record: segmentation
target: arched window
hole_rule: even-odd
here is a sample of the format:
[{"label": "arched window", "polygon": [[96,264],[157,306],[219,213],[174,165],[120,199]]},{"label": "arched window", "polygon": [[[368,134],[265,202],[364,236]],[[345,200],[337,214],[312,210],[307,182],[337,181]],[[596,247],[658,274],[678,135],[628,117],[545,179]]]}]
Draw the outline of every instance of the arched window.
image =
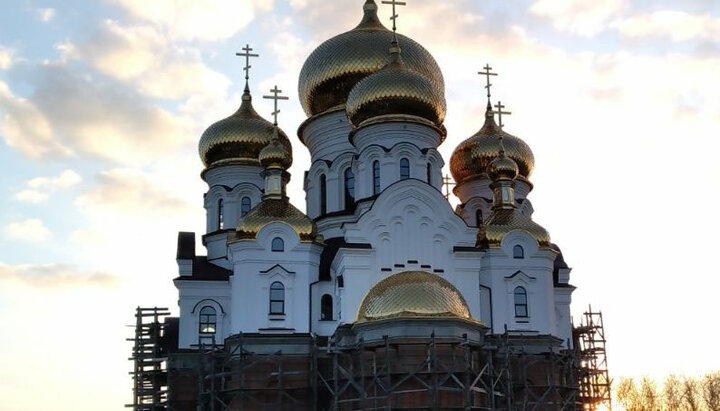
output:
[{"label": "arched window", "polygon": [[331,295],[326,294],[321,297],[321,321],[333,321],[333,300]]},{"label": "arched window", "polygon": [[284,285],[280,282],[273,282],[270,287],[270,314],[284,314],[285,302],[285,290]]},{"label": "arched window", "polygon": [[515,317],[523,318],[528,317],[527,293],[524,287],[516,287],[514,291],[514,297]]},{"label": "arched window", "polygon": [[374,161],[373,164],[373,194],[377,196],[380,192],[381,187],[380,186],[380,165],[379,161]]},{"label": "arched window", "polygon": [[209,306],[205,306],[200,310],[199,317],[199,333],[203,335],[211,335],[216,333],[217,325],[217,314],[215,308]]},{"label": "arched window", "polygon": [[320,215],[325,215],[327,212],[327,192],[326,177],[323,173],[320,177]]},{"label": "arched window", "polygon": [[349,210],[354,203],[355,191],[355,180],[354,175],[351,168],[347,168],[344,173],[345,193],[345,208]]},{"label": "arched window", "polygon": [[408,179],[410,176],[410,167],[409,160],[406,158],[402,158],[400,161],[400,176],[401,180]]},{"label": "arched window", "polygon": [[248,197],[243,197],[241,200],[241,217],[245,217],[251,209],[251,199]]},{"label": "arched window", "polygon": [[426,175],[428,184],[432,185],[432,166],[429,162],[426,167]]},{"label": "arched window", "polygon": [[272,240],[271,246],[271,250],[274,252],[283,252],[284,250],[284,242],[282,238],[278,237],[277,237]]},{"label": "arched window", "polygon": [[218,230],[220,230],[224,229],[224,206],[223,199],[218,200]]},{"label": "arched window", "polygon": [[476,216],[475,214],[476,220],[476,225],[477,227],[481,227],[482,226],[484,221],[483,217],[483,213],[482,209],[478,209],[477,211],[476,209]]},{"label": "arched window", "polygon": [[524,251],[523,247],[519,245],[515,245],[513,248],[513,257],[516,259],[523,259],[524,257]]}]

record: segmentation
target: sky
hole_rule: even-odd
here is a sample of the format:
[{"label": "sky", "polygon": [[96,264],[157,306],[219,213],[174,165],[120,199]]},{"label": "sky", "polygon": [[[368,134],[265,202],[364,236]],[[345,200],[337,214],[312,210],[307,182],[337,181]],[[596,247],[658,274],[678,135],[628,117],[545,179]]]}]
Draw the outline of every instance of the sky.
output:
[{"label": "sky", "polygon": [[[0,307],[0,396],[6,411],[55,410],[120,410],[131,398],[129,328],[135,306],[164,306],[177,313],[175,246],[178,231],[204,231],[202,166],[196,150],[202,130],[237,109],[243,85],[243,61],[234,55],[248,42],[262,56],[253,62],[251,84],[256,109],[269,119],[272,105],[258,97],[277,84],[292,99],[281,106],[280,125],[291,137],[305,118],[297,98],[297,77],[306,56],[325,39],[351,28],[360,20],[363,0],[0,0]],[[501,74],[493,82],[494,99],[500,99],[514,115],[504,119],[509,132],[524,139],[535,152],[534,219],[548,229],[572,268],[573,312],[577,318],[589,305],[604,312],[611,375],[664,377],[668,372],[694,376],[720,368],[720,356],[709,348],[720,339],[717,304],[720,273],[717,262],[720,167],[720,3],[715,0],[410,0],[402,10],[398,30],[420,42],[435,56],[446,78],[448,138],[440,149],[447,163],[454,147],[481,127],[485,103],[482,77],[475,74],[488,62]],[[303,210],[302,172],[309,167],[309,154],[297,138],[291,138],[295,157],[289,190],[293,203]],[[380,18],[389,23],[390,10],[383,5]]]}]

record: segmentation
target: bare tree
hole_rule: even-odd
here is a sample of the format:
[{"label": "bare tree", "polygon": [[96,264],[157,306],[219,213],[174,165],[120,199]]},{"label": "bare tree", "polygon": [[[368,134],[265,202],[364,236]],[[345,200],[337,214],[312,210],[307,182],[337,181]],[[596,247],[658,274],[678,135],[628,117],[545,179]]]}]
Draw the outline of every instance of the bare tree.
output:
[{"label": "bare tree", "polygon": [[671,411],[680,410],[682,405],[682,384],[680,380],[674,374],[670,374],[667,378],[664,384],[663,394],[663,398],[666,410]]},{"label": "bare tree", "polygon": [[617,401],[628,411],[643,411],[640,407],[640,394],[633,379],[628,377],[620,378],[616,391]]},{"label": "bare tree", "polygon": [[643,377],[640,386],[640,406],[643,411],[662,411],[662,401],[654,381],[647,377]]},{"label": "bare tree", "polygon": [[706,406],[709,411],[720,411],[720,372],[719,372],[706,375],[703,381],[702,392],[703,390],[703,398]]},{"label": "bare tree", "polygon": [[700,389],[699,384],[697,380],[693,378],[685,378],[683,382],[682,391],[682,409],[689,411],[699,411],[701,406],[701,400]]}]

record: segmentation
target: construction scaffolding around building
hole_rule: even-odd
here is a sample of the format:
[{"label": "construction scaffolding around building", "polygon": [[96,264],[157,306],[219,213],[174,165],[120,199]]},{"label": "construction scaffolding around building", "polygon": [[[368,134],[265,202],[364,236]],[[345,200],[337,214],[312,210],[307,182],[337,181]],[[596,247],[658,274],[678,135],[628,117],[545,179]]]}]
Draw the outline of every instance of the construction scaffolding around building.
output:
[{"label": "construction scaffolding around building", "polygon": [[[394,409],[461,410],[596,410],[600,404],[610,407],[610,387],[604,349],[605,341],[601,314],[588,311],[575,331],[575,349],[563,349],[546,337],[518,335],[512,332],[487,337],[481,343],[467,338],[440,338],[431,333],[425,338],[387,338],[369,343],[360,340],[352,346],[340,346],[331,339],[292,335],[288,345],[267,342],[282,336],[237,335],[226,339],[224,346],[204,345],[195,350],[184,350],[170,355],[167,363],[163,356],[156,356],[151,341],[155,328],[139,321],[140,338],[136,337],[135,410],[212,411],[241,410],[389,410]],[[151,310],[137,312],[140,318],[154,318]],[[155,324],[161,325],[160,317],[167,314],[161,312]],[[276,350],[266,348],[274,345],[283,346]],[[146,346],[144,336],[149,336]]]},{"label": "construction scaffolding around building", "polygon": [[133,403],[125,406],[136,411],[153,411],[166,410],[167,400],[167,389],[166,354],[161,346],[163,336],[164,318],[170,315],[168,308],[143,308],[137,307],[136,312],[135,337],[127,340],[134,342],[131,360],[135,366],[131,374],[133,381]]}]

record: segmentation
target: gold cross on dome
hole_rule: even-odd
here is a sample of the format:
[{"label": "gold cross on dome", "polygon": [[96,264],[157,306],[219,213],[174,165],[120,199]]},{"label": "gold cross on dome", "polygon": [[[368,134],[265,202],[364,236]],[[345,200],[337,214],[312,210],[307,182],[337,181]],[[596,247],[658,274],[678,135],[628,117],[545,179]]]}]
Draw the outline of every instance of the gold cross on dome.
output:
[{"label": "gold cross on dome", "polygon": [[493,71],[492,67],[488,65],[487,63],[485,67],[483,67],[484,71],[482,71],[478,72],[479,75],[483,75],[486,76],[486,85],[488,102],[490,102],[491,96],[491,89],[492,85],[491,80],[491,76],[496,76],[499,74],[491,72]]},{"label": "gold cross on dome", "polygon": [[494,106],[497,110],[496,111],[492,111],[492,114],[497,114],[498,116],[499,126],[501,130],[503,129],[504,125],[502,118],[503,115],[511,115],[512,113],[508,111],[503,111],[503,109],[507,107],[504,105],[499,101],[497,102],[499,103]]},{"label": "gold cross on dome", "polygon": [[250,64],[250,58],[253,57],[259,57],[259,54],[256,54],[250,53],[254,50],[248,45],[250,44],[246,44],[246,46],[241,49],[245,52],[243,53],[236,53],[236,56],[243,57],[245,57],[246,63],[245,61],[245,66],[243,69],[245,73],[245,79],[248,80],[249,78],[249,71],[252,66]]},{"label": "gold cross on dome", "polygon": [[393,22],[393,32],[397,31],[397,19],[399,16],[396,11],[396,6],[405,6],[408,4],[404,1],[388,0],[383,0],[381,4],[385,4],[392,5],[392,15],[391,19]]},{"label": "gold cross on dome", "polygon": [[277,126],[278,124],[277,119],[277,115],[281,112],[278,108],[278,100],[289,100],[289,97],[281,96],[282,90],[278,89],[277,84],[269,91],[274,94],[270,96],[263,96],[264,99],[274,100],[274,110],[272,114],[274,118],[274,125]]}]

